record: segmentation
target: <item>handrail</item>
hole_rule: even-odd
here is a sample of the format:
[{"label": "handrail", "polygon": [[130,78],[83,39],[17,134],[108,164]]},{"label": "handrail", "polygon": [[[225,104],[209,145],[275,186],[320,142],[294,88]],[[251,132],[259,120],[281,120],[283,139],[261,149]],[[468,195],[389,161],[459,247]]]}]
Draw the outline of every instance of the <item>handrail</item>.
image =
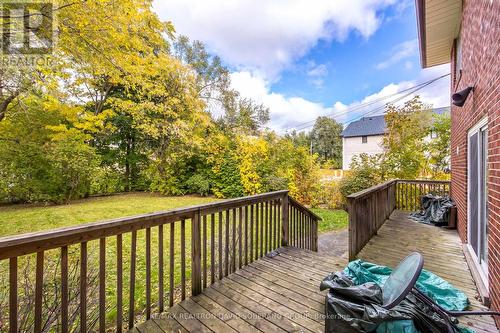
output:
[{"label": "handrail", "polygon": [[[31,320],[36,332],[39,327],[61,326],[53,329],[65,333],[79,326],[82,332],[89,330],[87,303],[91,301],[98,303],[98,325],[101,332],[108,328],[106,300],[109,286],[106,282],[110,273],[116,275],[116,324],[116,330],[120,332],[125,328],[133,328],[136,323],[136,315],[139,310],[149,319],[153,310],[163,312],[166,305],[171,306],[187,297],[186,291],[190,283],[192,296],[199,294],[204,288],[282,246],[291,246],[317,251],[318,225],[320,217],[289,196],[288,191],[284,190],[177,209],[110,220],[51,230],[4,237],[0,238],[0,260],[9,259],[9,328],[11,332],[18,332],[18,319]],[[18,294],[19,278],[25,278],[24,283],[34,283],[34,300]],[[55,300],[60,311],[52,311],[50,315],[59,317],[46,318],[44,298]],[[139,309],[135,286],[138,282],[145,286],[145,305]],[[35,272],[18,274],[32,255],[36,256]],[[130,257],[128,286],[124,285],[124,266],[125,253]],[[128,287],[128,325],[124,326],[124,290]],[[145,270],[145,281],[138,281],[138,266]],[[69,298],[69,290],[77,289],[77,297]],[[68,309],[78,309],[79,316],[70,315]],[[59,278],[46,284],[48,277],[53,279],[59,274]],[[75,248],[79,254],[75,263]],[[168,281],[163,279],[168,269]],[[151,305],[157,300],[157,308]],[[78,264],[79,269],[70,269]],[[90,254],[97,249],[97,255]]]},{"label": "handrail", "polygon": [[421,210],[421,197],[426,194],[430,194],[442,196],[450,196],[451,186],[450,181],[432,180],[408,180],[397,180],[396,189],[396,209],[414,211]]},{"label": "handrail", "polygon": [[348,194],[347,199],[358,199],[365,196],[386,188],[394,184],[397,180],[390,180],[383,183],[375,185],[366,189],[357,192],[349,195]]},{"label": "handrail", "polygon": [[290,197],[289,200],[289,201],[299,209],[313,218],[317,221],[323,220],[322,219],[322,218],[296,200]]},{"label": "handrail", "polygon": [[397,181],[400,183],[413,183],[438,184],[448,184],[451,182],[448,180],[435,180],[417,179],[398,179]]},{"label": "handrail", "polygon": [[349,259],[353,260],[359,252],[374,235],[376,235],[378,230],[384,223],[395,209],[408,210],[416,211],[421,208],[420,200],[423,195],[431,193],[437,195],[450,195],[450,181],[428,180],[409,180],[393,179],[347,196],[347,200],[349,217]]},{"label": "handrail", "polygon": [[203,214],[211,213],[215,211],[219,211],[225,208],[238,208],[246,204],[253,203],[259,203],[274,198],[279,198],[288,193],[288,190],[283,190],[239,198],[225,200],[212,203],[197,205],[181,208],[145,214],[141,214],[128,217],[112,219],[104,221],[81,224],[76,226],[59,228],[46,231],[42,231],[2,237],[0,239],[0,260],[44,250],[52,249],[73,243],[79,243],[83,241],[89,241],[126,232],[157,226],[161,224],[167,224],[182,219],[189,219],[193,217],[196,212]]}]

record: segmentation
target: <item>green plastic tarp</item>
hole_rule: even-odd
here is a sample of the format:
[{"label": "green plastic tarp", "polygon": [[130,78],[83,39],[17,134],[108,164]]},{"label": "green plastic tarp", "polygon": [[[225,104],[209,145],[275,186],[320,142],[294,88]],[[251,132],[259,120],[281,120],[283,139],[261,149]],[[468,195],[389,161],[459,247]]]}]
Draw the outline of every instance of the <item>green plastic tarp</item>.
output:
[{"label": "green plastic tarp", "polygon": [[[419,290],[431,298],[438,304],[444,308],[451,311],[460,311],[466,309],[469,303],[467,296],[462,292],[443,279],[429,271],[423,269],[417,281],[416,285]],[[369,282],[373,282],[382,286],[393,270],[389,267],[366,262],[358,259],[349,263],[344,271],[352,280],[357,285]],[[379,333],[424,333],[417,330],[411,320],[386,321],[378,326],[376,332]],[[461,333],[474,333],[474,331],[461,326]]]}]

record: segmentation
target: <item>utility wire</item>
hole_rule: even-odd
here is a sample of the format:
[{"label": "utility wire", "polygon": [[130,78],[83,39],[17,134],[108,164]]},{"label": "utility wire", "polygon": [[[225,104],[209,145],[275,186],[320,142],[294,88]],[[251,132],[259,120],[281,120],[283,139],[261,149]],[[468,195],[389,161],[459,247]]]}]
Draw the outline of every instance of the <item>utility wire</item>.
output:
[{"label": "utility wire", "polygon": [[[429,85],[446,76],[450,74],[447,74],[440,77],[427,82],[422,86],[404,95],[397,98],[393,101],[389,102],[391,103],[395,103],[400,101],[411,95],[417,91],[422,89]],[[379,111],[385,109],[387,103],[367,112],[363,114],[354,117],[349,120],[346,121],[342,124],[347,124],[354,121],[358,120],[368,115],[374,114]]]},{"label": "utility wire", "polygon": [[[335,111],[328,114],[323,115],[329,117],[333,117],[346,114],[346,113],[361,109],[365,107],[382,101],[389,98],[400,94],[413,89],[426,83],[428,82],[425,82],[408,88],[389,95],[378,98],[369,102],[364,103],[354,106],[351,107],[345,110],[339,112],[335,112]],[[315,123],[316,119],[302,123],[298,123],[297,127],[301,127],[308,124]]]},{"label": "utility wire", "polygon": [[[387,99],[402,94],[400,93],[409,92],[402,96],[398,97],[393,100],[389,101],[383,105],[367,111],[349,120],[344,122],[344,124],[349,123],[356,120],[361,118],[369,114],[372,114],[385,108],[386,104],[397,102],[426,87],[435,82],[445,77],[450,75],[450,73],[443,75],[438,77],[416,85],[405,89],[393,94],[376,99],[372,101],[368,102],[352,107],[340,112],[328,114],[324,116],[334,119],[346,114],[357,110],[362,109],[368,106],[382,101]],[[287,129],[287,131],[293,129],[299,131],[313,126],[317,119],[299,124],[297,126]]]}]

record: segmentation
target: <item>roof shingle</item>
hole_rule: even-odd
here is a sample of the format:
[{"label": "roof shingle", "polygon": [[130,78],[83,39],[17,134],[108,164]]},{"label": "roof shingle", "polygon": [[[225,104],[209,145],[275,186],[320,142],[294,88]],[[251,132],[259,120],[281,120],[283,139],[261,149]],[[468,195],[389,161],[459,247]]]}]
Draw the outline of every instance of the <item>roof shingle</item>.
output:
[{"label": "roof shingle", "polygon": [[[343,131],[341,134],[342,137],[353,137],[364,136],[383,135],[386,131],[386,127],[384,115],[378,115],[374,116],[364,117],[359,120],[351,122]],[[440,115],[450,111],[450,107],[443,107],[439,108],[432,109],[433,113]]]}]

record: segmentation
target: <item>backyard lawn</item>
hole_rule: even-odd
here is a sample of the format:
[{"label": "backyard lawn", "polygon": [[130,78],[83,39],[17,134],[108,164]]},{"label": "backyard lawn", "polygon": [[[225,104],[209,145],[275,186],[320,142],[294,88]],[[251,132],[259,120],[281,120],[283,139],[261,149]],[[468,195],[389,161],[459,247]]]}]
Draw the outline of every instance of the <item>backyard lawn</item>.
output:
[{"label": "backyard lawn", "polygon": [[[169,197],[148,193],[132,193],[110,196],[79,200],[67,205],[54,205],[44,206],[24,205],[0,206],[0,237],[3,236],[50,229],[128,216],[202,204],[218,200],[212,197],[189,196]],[[323,232],[341,229],[347,226],[347,213],[342,210],[332,210],[316,208],[312,211],[324,219],[319,224],[319,233]]]},{"label": "backyard lawn", "polygon": [[316,214],[322,218],[322,221],[320,221],[318,229],[319,233],[322,233],[330,231],[334,231],[342,229],[347,227],[348,223],[348,215],[346,211],[342,210],[334,210],[319,208],[312,208],[311,210]]}]

